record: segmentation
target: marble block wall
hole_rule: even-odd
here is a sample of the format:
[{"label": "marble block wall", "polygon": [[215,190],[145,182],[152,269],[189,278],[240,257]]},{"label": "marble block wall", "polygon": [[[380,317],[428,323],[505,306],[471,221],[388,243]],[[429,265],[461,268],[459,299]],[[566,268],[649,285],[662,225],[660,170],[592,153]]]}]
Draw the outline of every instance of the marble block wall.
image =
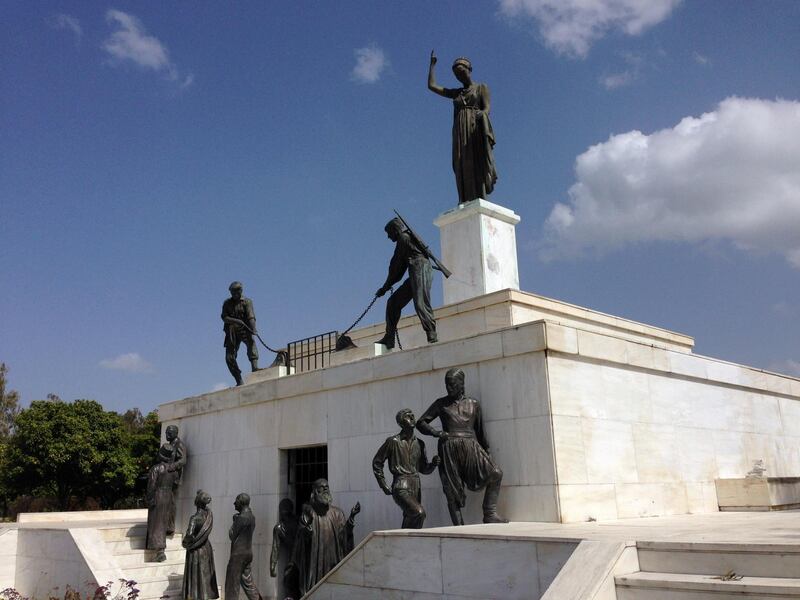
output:
[{"label": "marble block wall", "polygon": [[[755,460],[764,460],[770,477],[800,475],[800,380],[692,354],[686,345],[667,346],[646,342],[610,327],[605,333],[579,324],[542,320],[190,398],[160,406],[163,423],[178,425],[191,453],[179,497],[179,524],[185,525],[197,488],[211,493],[218,524],[212,536],[219,568],[223,570],[229,553],[227,531],[236,494],[248,491],[257,520],[254,568],[258,584],[268,597],[274,589],[267,573],[271,540],[278,502],[288,491],[284,449],[327,444],[329,478],[336,504],[346,511],[358,500],[363,506],[355,531],[357,541],[373,531],[399,527],[402,518],[397,506],[376,487],[370,461],[383,440],[397,431],[395,413],[408,406],[419,416],[432,401],[445,394],[443,379],[446,369],[457,365],[466,371],[467,392],[482,401],[487,434],[496,460],[505,473],[499,509],[513,521],[578,521],[718,511],[714,479],[745,476]],[[450,524],[437,474],[422,478],[428,527]],[[481,494],[470,494],[464,516],[468,522],[480,522]],[[434,439],[425,437],[429,456],[435,453]]]},{"label": "marble block wall", "polygon": [[[94,583],[95,579],[74,541],[68,529],[18,529],[17,534],[16,571],[15,588],[27,597],[34,598],[63,597],[67,585],[80,592],[82,596],[94,594],[95,586],[87,582]],[[6,539],[7,535],[0,538],[0,544]]]},{"label": "marble block wall", "polygon": [[[538,323],[359,361],[234,388],[160,406],[159,413],[164,424],[177,424],[191,456],[179,494],[178,525],[185,528],[195,492],[201,488],[211,493],[216,525],[212,535],[218,571],[223,571],[229,554],[228,530],[236,494],[247,491],[257,522],[254,540],[254,568],[257,584],[267,597],[275,592],[268,570],[272,527],[276,520],[278,503],[288,488],[284,449],[327,443],[329,480],[336,504],[346,511],[358,500],[362,506],[355,532],[357,542],[373,531],[398,528],[403,517],[391,498],[377,488],[370,462],[383,440],[398,431],[394,414],[406,406],[418,416],[437,398],[445,395],[444,374],[449,367],[458,366],[466,371],[467,393],[482,400],[485,426],[495,459],[505,472],[499,508],[512,520],[558,521],[544,346],[544,323]],[[423,499],[428,515],[426,526],[450,525],[438,474],[422,477]],[[480,522],[482,494],[471,494],[464,514],[468,522]],[[435,439],[423,437],[430,457],[436,453]]]},{"label": "marble block wall", "polygon": [[417,535],[398,532],[376,532],[321,584],[308,594],[308,600],[381,600],[387,598],[413,598],[418,600],[461,599],[481,600],[495,598],[528,600],[540,598],[578,546],[578,542],[523,539],[512,540],[440,535]]},{"label": "marble block wall", "polygon": [[800,476],[800,380],[683,352],[672,351],[569,327],[548,325],[547,368],[555,450],[560,512],[564,522],[718,511],[714,479],[745,476],[756,460],[763,459],[769,476]]},{"label": "marble block wall", "polygon": [[9,528],[0,531],[0,590],[14,587],[15,583],[16,560],[17,550],[18,532],[16,528]]}]

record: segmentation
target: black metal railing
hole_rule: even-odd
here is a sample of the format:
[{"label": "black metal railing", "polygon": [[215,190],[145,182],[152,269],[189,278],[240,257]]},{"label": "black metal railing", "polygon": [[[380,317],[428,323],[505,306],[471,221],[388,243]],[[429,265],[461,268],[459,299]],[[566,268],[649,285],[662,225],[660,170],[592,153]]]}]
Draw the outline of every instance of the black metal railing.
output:
[{"label": "black metal railing", "polygon": [[330,354],[335,351],[336,343],[338,336],[338,331],[332,331],[292,342],[287,344],[287,349],[289,365],[293,366],[296,373],[323,368],[330,364]]}]

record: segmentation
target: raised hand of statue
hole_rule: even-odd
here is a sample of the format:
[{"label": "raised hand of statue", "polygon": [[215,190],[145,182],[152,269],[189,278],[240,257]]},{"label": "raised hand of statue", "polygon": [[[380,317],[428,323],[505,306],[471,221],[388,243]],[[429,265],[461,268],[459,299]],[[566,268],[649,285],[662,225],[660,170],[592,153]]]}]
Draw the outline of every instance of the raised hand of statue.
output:
[{"label": "raised hand of statue", "polygon": [[309,532],[312,531],[313,517],[313,509],[309,504],[304,505],[302,513],[299,520],[299,525]]},{"label": "raised hand of statue", "polygon": [[357,514],[359,514],[361,510],[360,502],[357,502],[353,507],[351,510],[350,516],[350,520],[353,520]]},{"label": "raised hand of statue", "polygon": [[437,61],[437,57],[435,55],[434,50],[432,50],[430,56],[430,65],[432,66],[436,65]]}]

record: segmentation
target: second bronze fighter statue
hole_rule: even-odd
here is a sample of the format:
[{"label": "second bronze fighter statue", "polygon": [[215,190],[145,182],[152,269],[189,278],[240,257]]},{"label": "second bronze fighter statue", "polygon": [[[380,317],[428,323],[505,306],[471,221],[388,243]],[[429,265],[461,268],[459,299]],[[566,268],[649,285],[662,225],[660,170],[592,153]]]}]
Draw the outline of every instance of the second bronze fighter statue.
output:
[{"label": "second bronze fighter statue", "polygon": [[394,348],[398,324],[402,310],[412,299],[416,312],[430,344],[438,341],[435,318],[431,303],[432,267],[428,258],[420,247],[415,244],[409,232],[400,218],[394,218],[386,224],[385,230],[389,239],[397,244],[389,266],[389,270],[385,283],[375,292],[378,297],[382,296],[408,272],[408,278],[390,295],[386,308],[386,328],[385,335],[378,342],[389,348]]}]

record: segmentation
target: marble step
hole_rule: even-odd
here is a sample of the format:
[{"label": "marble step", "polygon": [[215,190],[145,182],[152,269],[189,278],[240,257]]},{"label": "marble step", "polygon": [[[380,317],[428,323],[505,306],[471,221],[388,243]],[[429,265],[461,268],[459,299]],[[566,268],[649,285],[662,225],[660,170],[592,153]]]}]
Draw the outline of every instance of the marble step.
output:
[{"label": "marble step", "polygon": [[158,598],[167,595],[171,595],[180,594],[184,576],[180,573],[171,573],[166,576],[162,575],[143,577],[136,580],[136,587],[139,591],[139,598],[152,597]]},{"label": "marble step", "polygon": [[146,535],[146,524],[139,523],[141,524],[129,524],[123,527],[111,527],[99,528],[98,530],[105,541],[119,541],[124,540],[129,537],[138,537]]},{"label": "marble step", "polygon": [[137,600],[176,600],[182,598],[182,590],[179,586],[176,590],[170,590],[161,594],[149,596],[145,595],[139,595]]},{"label": "marble step", "polygon": [[[114,554],[118,564],[124,571],[131,567],[138,567],[150,564],[159,564],[152,561],[156,554],[156,550],[146,550],[141,549],[137,550],[130,550],[125,552]],[[182,548],[176,548],[172,549],[168,548],[165,552],[168,564],[183,564],[185,557],[185,550]]]},{"label": "marble step", "polygon": [[781,598],[800,598],[800,578],[745,577],[738,581],[723,581],[708,575],[646,572],[638,572],[632,574],[615,577],[617,600],[722,600],[726,598],[748,599]]},{"label": "marble step", "polygon": [[167,580],[172,577],[182,576],[185,562],[183,559],[179,562],[173,561],[167,561],[160,563],[150,562],[137,566],[124,568],[123,570],[126,578],[137,582],[150,580],[161,579]]},{"label": "marble step", "polygon": [[[142,536],[129,536],[122,540],[113,541],[105,540],[106,547],[113,555],[135,552],[140,552],[145,549],[146,538],[143,534]],[[167,538],[167,549],[169,550],[181,548],[182,536],[180,533]]]},{"label": "marble step", "polygon": [[800,578],[800,545],[780,544],[771,545],[757,544],[740,545],[736,544],[639,542],[637,546],[640,570],[646,572],[679,573],[705,575],[720,575],[732,570],[739,575],[757,577]]}]

